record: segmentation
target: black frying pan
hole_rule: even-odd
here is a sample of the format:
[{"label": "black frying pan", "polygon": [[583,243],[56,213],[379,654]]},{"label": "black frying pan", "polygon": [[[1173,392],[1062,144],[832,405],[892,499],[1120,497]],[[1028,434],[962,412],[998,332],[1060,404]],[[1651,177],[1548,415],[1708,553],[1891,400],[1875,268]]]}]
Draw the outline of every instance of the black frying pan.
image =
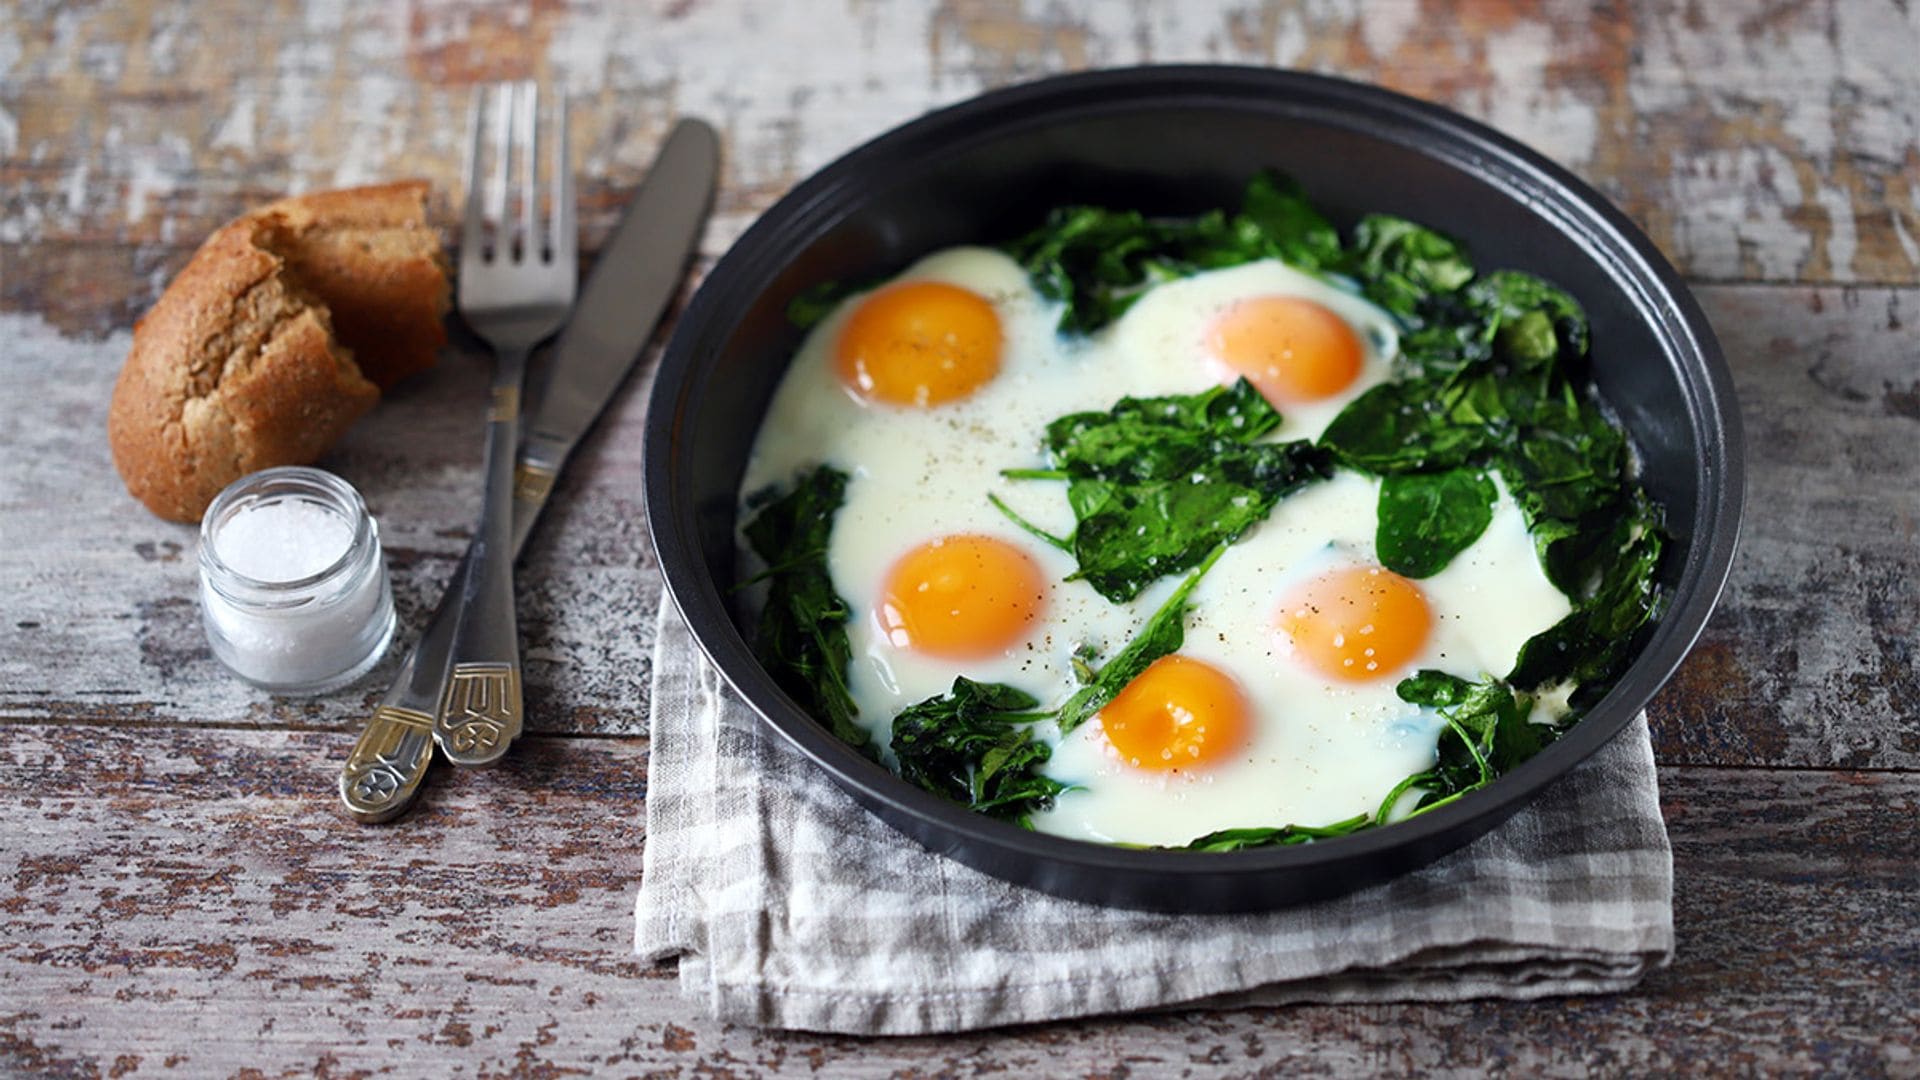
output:
[{"label": "black frying pan", "polygon": [[[1709,324],[1671,266],[1633,224],[1582,181],[1511,140],[1446,110],[1369,86],[1295,72],[1229,67],[1151,67],[1065,76],[991,93],[908,123],[851,152],[796,187],[760,219],[716,266],[683,317],[658,370],[646,430],[646,512],[668,589],[699,642],[730,684],[781,734],[874,813],[926,846],[1001,878],[1073,898],[1126,907],[1198,911],[1259,910],[1350,891],[1422,865],[1488,831],[1616,735],[1661,687],[1699,635],[1730,570],[1743,500],[1742,448],[1730,377]],[[1674,600],[1617,686],[1569,734],[1485,790],[1400,824],[1309,845],[1228,853],[1129,850],[1040,835],[978,815],[908,785],[837,740],[798,707],[757,663],[727,598],[734,570],[736,492],[757,426],[800,336],[783,311],[796,292],[821,281],[877,279],[942,246],[1000,241],[1027,231],[1054,205],[1091,202],[1169,216],[1236,204],[1247,178],[1263,167],[1290,173],[1340,226],[1371,210],[1401,215],[1461,237],[1478,267],[1523,269],[1558,283],[1584,303],[1592,322],[1594,377],[1642,452],[1646,487],[1667,507],[1674,538],[1663,572]]]}]

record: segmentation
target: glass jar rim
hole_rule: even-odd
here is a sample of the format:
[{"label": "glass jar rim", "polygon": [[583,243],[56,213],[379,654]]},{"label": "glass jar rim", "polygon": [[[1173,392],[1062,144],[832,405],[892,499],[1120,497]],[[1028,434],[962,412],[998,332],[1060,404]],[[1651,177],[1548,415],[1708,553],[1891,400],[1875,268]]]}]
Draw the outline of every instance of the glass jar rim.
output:
[{"label": "glass jar rim", "polygon": [[[304,602],[310,592],[347,572],[368,548],[376,527],[361,494],[347,481],[331,472],[307,466],[279,466],[253,472],[230,483],[212,502],[201,518],[199,556],[205,581],[230,602],[275,606]],[[304,497],[337,509],[354,529],[350,540],[338,557],[314,573],[288,580],[264,580],[244,573],[220,557],[215,535],[243,502],[276,496]],[[239,596],[225,586],[237,586],[252,596]]]}]

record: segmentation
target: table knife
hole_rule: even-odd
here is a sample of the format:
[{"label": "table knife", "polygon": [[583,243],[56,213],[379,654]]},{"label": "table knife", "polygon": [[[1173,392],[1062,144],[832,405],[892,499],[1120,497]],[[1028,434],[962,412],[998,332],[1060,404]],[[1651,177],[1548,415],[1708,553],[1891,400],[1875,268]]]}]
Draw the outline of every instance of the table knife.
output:
[{"label": "table knife", "polygon": [[[518,556],[567,458],[633,367],[678,286],[709,209],[717,177],[719,145],[711,126],[688,118],[674,128],[605,247],[557,344],[542,399],[529,420],[517,462],[513,500],[512,545]],[[433,717],[446,679],[458,604],[450,589],[356,742],[340,775],[339,791],[348,813],[364,823],[394,819],[412,801],[431,762]],[[451,580],[462,581],[466,556]]]}]

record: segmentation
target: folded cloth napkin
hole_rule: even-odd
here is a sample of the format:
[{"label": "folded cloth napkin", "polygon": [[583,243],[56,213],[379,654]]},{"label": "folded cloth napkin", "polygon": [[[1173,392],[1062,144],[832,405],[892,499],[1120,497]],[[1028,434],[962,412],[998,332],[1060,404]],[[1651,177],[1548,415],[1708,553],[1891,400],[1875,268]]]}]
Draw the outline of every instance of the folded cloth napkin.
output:
[{"label": "folded cloth napkin", "polygon": [[769,1027],[858,1034],[922,1034],[1184,1005],[1534,997],[1624,990],[1671,957],[1672,869],[1644,716],[1586,763],[1489,835],[1423,869],[1343,898],[1269,913],[1227,916],[1153,915],[1068,901],[1001,882],[924,849],[864,811],[727,689],[668,602],[663,602],[654,660],[652,743],[643,874],[637,907],[636,950],[655,963],[677,958],[682,992],[705,1000],[716,1019]]}]

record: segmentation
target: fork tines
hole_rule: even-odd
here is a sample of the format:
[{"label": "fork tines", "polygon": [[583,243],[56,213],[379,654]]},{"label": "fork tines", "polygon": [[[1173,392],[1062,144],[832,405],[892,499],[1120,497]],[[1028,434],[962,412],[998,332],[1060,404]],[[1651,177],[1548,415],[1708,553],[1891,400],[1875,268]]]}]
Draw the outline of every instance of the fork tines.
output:
[{"label": "fork tines", "polygon": [[[553,95],[551,152],[545,186],[540,183],[540,88],[532,81],[493,84],[476,93],[470,114],[466,204],[461,239],[461,266],[534,260],[550,263],[574,258],[573,195],[567,136],[567,101],[564,92]],[[541,192],[548,193],[544,216],[539,205]]]}]

